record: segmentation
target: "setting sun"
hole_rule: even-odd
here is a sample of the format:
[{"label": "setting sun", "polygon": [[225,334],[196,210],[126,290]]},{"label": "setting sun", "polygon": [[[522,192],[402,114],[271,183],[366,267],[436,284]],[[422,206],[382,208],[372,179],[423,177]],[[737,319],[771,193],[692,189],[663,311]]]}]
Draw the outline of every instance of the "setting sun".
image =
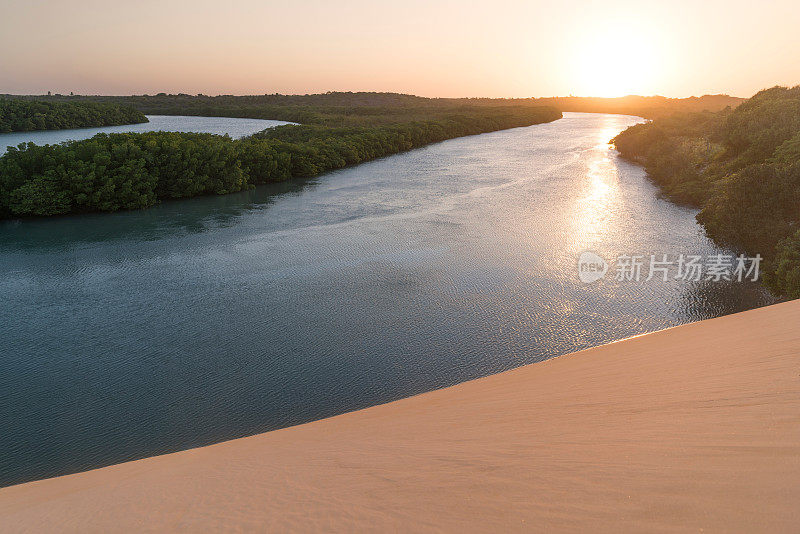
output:
[{"label": "setting sun", "polygon": [[616,26],[610,27],[605,25],[586,33],[585,38],[576,43],[573,54],[571,75],[575,88],[574,93],[583,96],[616,97],[634,94],[653,94],[659,67],[663,69],[663,59],[655,38],[639,28],[632,28],[628,26]]}]

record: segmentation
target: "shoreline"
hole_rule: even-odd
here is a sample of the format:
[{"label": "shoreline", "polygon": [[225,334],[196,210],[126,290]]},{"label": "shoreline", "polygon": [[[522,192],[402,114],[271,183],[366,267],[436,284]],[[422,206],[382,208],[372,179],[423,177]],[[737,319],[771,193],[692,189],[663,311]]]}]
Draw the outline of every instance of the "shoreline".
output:
[{"label": "shoreline", "polygon": [[792,301],[634,337],[401,400],[300,425],[227,442],[0,489],[0,522],[10,531],[206,530],[225,529],[357,530],[414,529],[607,531],[632,530],[789,531],[800,523],[800,328],[800,301]]}]

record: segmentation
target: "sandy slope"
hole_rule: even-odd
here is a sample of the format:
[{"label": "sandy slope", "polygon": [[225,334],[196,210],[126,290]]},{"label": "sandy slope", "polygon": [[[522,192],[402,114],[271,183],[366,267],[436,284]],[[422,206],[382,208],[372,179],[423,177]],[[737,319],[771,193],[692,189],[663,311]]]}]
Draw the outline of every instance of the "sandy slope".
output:
[{"label": "sandy slope", "polygon": [[741,314],[681,327],[586,351],[405,400],[309,424],[216,445],[0,490],[0,530],[6,531],[255,530],[455,530],[662,531],[800,531],[800,300]]}]

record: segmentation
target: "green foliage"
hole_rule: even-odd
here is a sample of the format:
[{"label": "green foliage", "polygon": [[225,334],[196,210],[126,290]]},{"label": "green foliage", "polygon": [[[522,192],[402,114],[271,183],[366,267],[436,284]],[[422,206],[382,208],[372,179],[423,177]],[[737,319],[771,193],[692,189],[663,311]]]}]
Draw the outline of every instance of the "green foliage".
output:
[{"label": "green foliage", "polygon": [[55,145],[37,146],[29,143],[11,149],[0,158],[0,217],[35,216],[144,208],[163,200],[240,191],[258,184],[283,181],[293,177],[309,177],[350,165],[455,137],[552,121],[562,116],[550,107],[504,107],[463,109],[459,113],[430,111],[427,120],[399,123],[338,127],[316,125],[282,126],[239,140],[219,135],[165,132],[100,134],[90,139]]},{"label": "green foliage", "polygon": [[797,229],[800,224],[800,86],[792,88],[777,87],[760,92],[733,110],[711,113],[678,115],[635,126],[617,136],[614,141],[622,156],[643,164],[651,177],[669,197],[702,208],[697,218],[712,239],[745,250],[751,254],[760,254],[767,259],[768,281],[781,295],[800,296],[800,270]]},{"label": "green foliage", "polygon": [[0,133],[19,131],[48,130],[119,125],[148,122],[147,118],[140,112],[128,106],[87,102],[61,102],[50,99],[42,100],[0,98]]},{"label": "green foliage", "polygon": [[709,236],[722,243],[732,245],[770,257],[781,239],[793,232],[800,217],[800,161],[791,167],[781,168],[766,164],[756,164],[723,178],[698,215],[698,220],[707,230]]},{"label": "green foliage", "polygon": [[[497,99],[483,98],[427,98],[404,94],[368,92],[329,92],[322,94],[292,95],[273,94],[242,96],[222,95],[216,96],[160,93],[155,95],[115,96],[53,96],[48,99],[73,102],[109,103],[130,106],[146,114],[216,116],[285,120],[291,122],[332,126],[375,125],[429,120],[431,115],[448,112],[460,114],[466,110],[505,107],[551,107],[561,111],[594,112],[628,114],[651,118],[668,116],[677,112],[693,112],[716,111],[739,105],[744,99],[722,95],[710,95],[677,99],[658,96],[629,96],[614,98],[573,97]],[[17,96],[13,98],[32,98]]]},{"label": "green foliage", "polygon": [[761,162],[772,156],[776,149],[784,142],[800,132],[800,85],[791,89],[776,87],[760,92],[737,108],[736,112],[729,115],[725,128],[724,141],[730,157],[734,158],[730,165],[734,169]]},{"label": "green foliage", "polygon": [[775,151],[772,157],[768,161],[769,163],[779,167],[785,167],[791,165],[800,160],[800,132],[798,134],[782,143]]},{"label": "green foliage", "polygon": [[797,231],[779,243],[773,269],[768,278],[770,285],[776,289],[779,293],[793,299],[800,298],[800,231]]}]

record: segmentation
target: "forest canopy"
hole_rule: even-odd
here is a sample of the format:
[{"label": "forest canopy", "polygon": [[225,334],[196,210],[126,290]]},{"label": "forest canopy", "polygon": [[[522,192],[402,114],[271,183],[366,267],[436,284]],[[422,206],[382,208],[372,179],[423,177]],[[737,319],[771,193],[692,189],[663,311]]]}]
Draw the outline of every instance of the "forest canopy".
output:
[{"label": "forest canopy", "polygon": [[50,99],[12,99],[0,97],[0,133],[24,131],[110,126],[148,122],[147,118],[139,111],[129,106],[110,103],[99,103],[80,101],[63,102]]},{"label": "forest canopy", "polygon": [[613,141],[622,156],[643,164],[651,177],[671,199],[701,208],[697,218],[711,238],[720,243],[741,249],[753,255],[760,254],[768,261],[767,282],[780,294],[795,298],[800,297],[800,86],[791,88],[777,87],[761,91],[733,110],[674,115],[631,127],[617,136]]},{"label": "forest canopy", "polygon": [[139,121],[149,114],[239,117],[286,120],[303,126],[278,127],[239,141],[212,135],[156,133],[99,135],[92,139],[53,146],[20,145],[0,158],[0,218],[51,215],[148,207],[162,199],[238,191],[257,184],[310,176],[448,138],[552,121],[561,117],[560,110],[638,113],[647,116],[667,115],[678,110],[716,110],[736,105],[742,100],[720,95],[683,99],[652,97],[531,99],[429,98],[392,93],[334,92],[310,95],[208,96],[204,95],[64,96],[1,98],[4,122],[14,129],[36,127],[57,128]]},{"label": "forest canopy", "polygon": [[451,138],[553,121],[561,117],[561,113],[551,108],[532,106],[463,107],[454,110],[448,106],[440,109],[408,109],[403,113],[381,113],[376,109],[354,121],[344,120],[341,126],[314,124],[280,126],[239,140],[220,135],[166,132],[99,134],[90,139],[55,145],[37,146],[30,143],[11,148],[0,159],[0,218],[38,216],[145,208],[162,200],[240,191],[258,184],[283,181],[295,177],[307,177]]},{"label": "forest canopy", "polygon": [[718,111],[728,107],[736,107],[746,99],[724,95],[708,95],[686,98],[668,98],[660,96],[630,96],[611,98],[579,97],[526,98],[428,98],[405,94],[369,92],[330,92],[318,94],[296,95],[271,94],[242,96],[224,95],[217,96],[162,93],[155,95],[113,96],[54,96],[49,99],[73,102],[108,103],[132,107],[146,114],[217,116],[270,119],[335,126],[359,124],[366,120],[370,124],[408,121],[412,114],[420,115],[428,111],[435,111],[503,107],[552,107],[563,112],[592,112],[636,115],[648,118],[657,118],[680,112]]}]

